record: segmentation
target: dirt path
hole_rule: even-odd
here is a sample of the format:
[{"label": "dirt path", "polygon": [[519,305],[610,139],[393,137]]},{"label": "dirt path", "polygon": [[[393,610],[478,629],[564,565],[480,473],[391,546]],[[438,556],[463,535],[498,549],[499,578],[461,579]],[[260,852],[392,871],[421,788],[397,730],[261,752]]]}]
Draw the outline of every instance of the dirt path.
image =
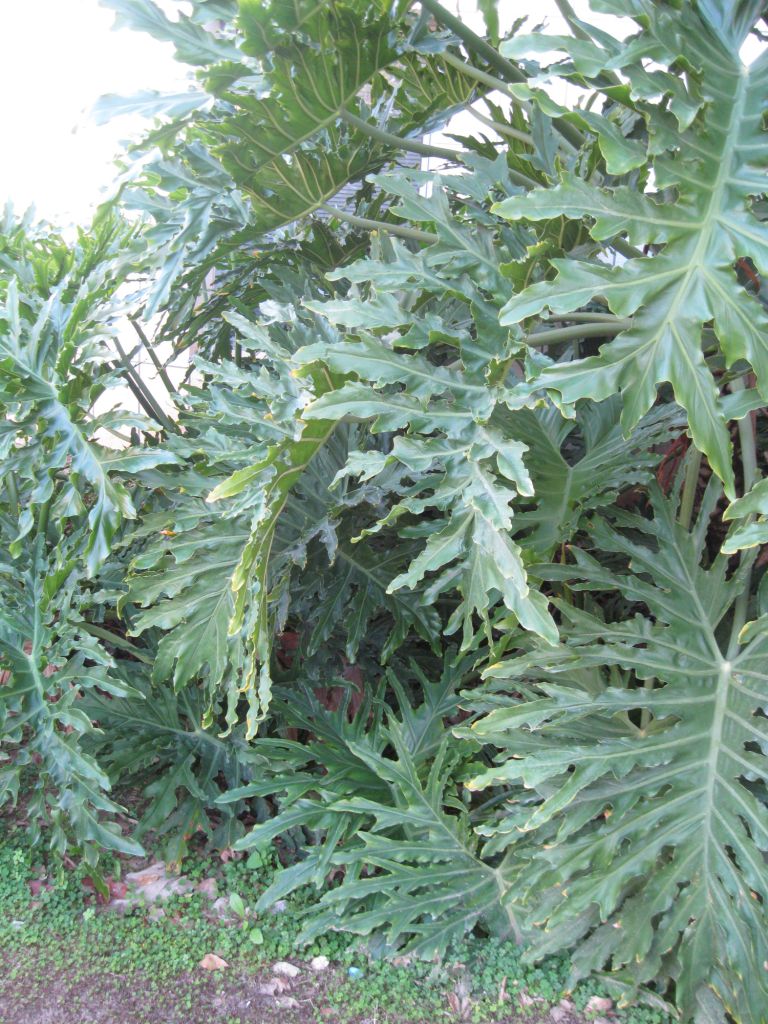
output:
[{"label": "dirt path", "polygon": [[[33,958],[25,957],[25,963],[14,962],[12,951],[6,950],[0,957],[0,1024],[278,1024],[317,1024],[324,1021],[337,1023],[340,1010],[329,995],[345,981],[344,971],[331,968],[319,975],[305,966],[295,978],[283,979],[270,972],[240,972],[225,970],[198,975],[184,972],[164,987],[138,975],[96,974],[77,968],[53,970],[43,980]],[[543,1015],[526,1009],[483,1021],[488,1024],[583,1024],[584,1018],[559,1006]],[[383,1000],[352,1016],[341,1010],[345,1024],[405,1024],[403,1017],[390,1015]],[[467,1020],[472,1008],[467,1005],[464,1016],[447,1002],[442,1013],[429,1008],[422,1024]],[[413,1024],[418,1019],[409,1013],[406,1024]]]}]

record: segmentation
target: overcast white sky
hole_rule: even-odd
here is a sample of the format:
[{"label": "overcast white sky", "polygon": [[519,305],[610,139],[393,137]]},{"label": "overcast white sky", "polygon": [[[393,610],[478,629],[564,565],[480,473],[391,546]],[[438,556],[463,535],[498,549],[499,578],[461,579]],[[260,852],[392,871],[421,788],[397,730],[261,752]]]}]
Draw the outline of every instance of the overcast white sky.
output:
[{"label": "overcast white sky", "polygon": [[144,34],[111,30],[115,14],[99,6],[97,0],[2,0],[2,34],[0,38],[0,134],[2,149],[0,160],[0,205],[9,197],[19,209],[33,202],[40,215],[60,221],[84,221],[113,176],[112,160],[121,138],[135,126],[123,119],[101,128],[89,121],[86,111],[102,93],[131,94],[145,88],[171,89],[183,81],[184,66],[174,61],[170,45],[162,44]]},{"label": "overcast white sky", "polygon": [[[140,122],[125,117],[101,128],[88,120],[87,109],[104,93],[130,94],[144,88],[169,89],[183,87],[185,67],[174,61],[170,45],[157,42],[145,34],[112,30],[113,13],[99,6],[98,0],[2,0],[2,35],[0,39],[0,95],[4,100],[0,113],[0,206],[9,198],[19,210],[34,202],[39,214],[60,223],[85,222],[114,175],[112,161],[121,139],[136,131]],[[499,8],[507,23],[527,12],[536,22],[546,18],[551,32],[564,29],[553,0],[500,0]],[[442,0],[476,28],[476,0]],[[580,14],[587,9],[586,0],[576,0],[575,7]],[[166,9],[174,10],[175,0],[162,0]],[[601,18],[598,24],[615,25],[617,20]]]}]

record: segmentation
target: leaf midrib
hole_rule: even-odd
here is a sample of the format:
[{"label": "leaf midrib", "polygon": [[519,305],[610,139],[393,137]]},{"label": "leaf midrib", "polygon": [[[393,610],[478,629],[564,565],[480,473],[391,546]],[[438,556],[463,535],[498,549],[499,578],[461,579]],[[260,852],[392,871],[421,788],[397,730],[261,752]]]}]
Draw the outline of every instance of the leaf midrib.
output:
[{"label": "leaf midrib", "polygon": [[[680,305],[688,294],[693,273],[702,271],[702,255],[710,246],[715,226],[720,223],[720,210],[724,190],[731,177],[733,161],[738,151],[735,145],[728,150],[728,141],[732,136],[734,125],[739,123],[744,107],[748,86],[749,72],[745,67],[738,74],[738,84],[732,101],[728,125],[722,131],[721,137],[722,143],[719,153],[722,158],[718,163],[718,170],[701,223],[696,244],[682,277],[679,282],[675,296],[653,337],[638,349],[634,349],[614,365],[638,361],[639,352],[650,349],[658,343],[661,336],[666,329],[674,330]],[[633,387],[642,387],[648,374],[656,365],[650,359],[639,383],[633,382]],[[685,353],[685,346],[681,346],[681,351]],[[711,157],[716,160],[717,153]]]}]

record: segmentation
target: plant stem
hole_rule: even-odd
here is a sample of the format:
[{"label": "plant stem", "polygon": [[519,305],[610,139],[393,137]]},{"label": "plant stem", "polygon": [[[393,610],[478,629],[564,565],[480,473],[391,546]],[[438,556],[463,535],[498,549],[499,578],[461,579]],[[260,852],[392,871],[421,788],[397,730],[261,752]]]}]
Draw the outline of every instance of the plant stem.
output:
[{"label": "plant stem", "polygon": [[18,488],[17,485],[16,476],[13,471],[9,471],[6,475],[5,480],[9,502],[13,509],[14,513],[18,515],[19,509]]},{"label": "plant stem", "polygon": [[507,168],[507,173],[511,181],[529,190],[540,186],[540,183],[534,179],[518,171],[516,171],[510,168]]},{"label": "plant stem", "polygon": [[130,317],[130,321],[134,328],[158,373],[164,385],[170,394],[176,393],[176,389],[169,377],[165,368],[158,358],[154,350],[154,347],[143,330],[137,319]]},{"label": "plant stem", "polygon": [[528,101],[517,99],[504,81],[468,63],[448,51],[442,54],[442,58],[446,63],[460,71],[464,74],[487,86],[491,89],[502,93],[525,112],[530,114],[532,106]]},{"label": "plant stem", "polygon": [[[482,57],[505,78],[520,84],[527,82],[527,77],[493,46],[475,33],[458,17],[445,9],[437,0],[422,0],[421,6],[431,12],[439,22],[458,36],[468,49]],[[552,123],[562,136],[575,148],[580,149],[585,138],[580,131],[561,118],[554,118]]]},{"label": "plant stem", "polygon": [[554,343],[560,343],[582,338],[609,336],[615,335],[630,328],[633,322],[632,318],[613,318],[609,321],[598,321],[575,325],[568,327],[539,331],[525,336],[525,342],[529,345],[539,347]]},{"label": "plant stem", "polygon": [[340,115],[343,121],[369,137],[383,144],[408,152],[413,152],[428,157],[437,157],[456,163],[461,161],[461,151],[431,145],[412,139],[402,137],[384,130],[347,111],[342,109]]},{"label": "plant stem", "polygon": [[702,457],[701,452],[692,447],[690,453],[684,482],[679,515],[679,521],[686,531],[690,529],[698,484]]},{"label": "plant stem", "polygon": [[45,543],[49,521],[50,509],[52,501],[52,496],[40,506],[38,515],[37,532],[37,536]]},{"label": "plant stem", "polygon": [[532,136],[528,133],[522,132],[508,125],[497,122],[470,106],[468,109],[473,116],[499,134],[519,141],[531,146],[535,145]]},{"label": "plant stem", "polygon": [[[583,29],[579,23],[579,19],[568,0],[555,0],[555,4],[575,37],[582,40],[591,41],[591,37],[589,33]],[[615,73],[603,71],[600,76],[612,85],[620,84],[620,80]]]},{"label": "plant stem", "polygon": [[366,218],[351,214],[344,210],[324,202],[320,204],[320,208],[344,221],[367,230],[379,230],[388,232],[397,236],[422,242],[426,244],[433,244],[439,240],[438,235],[417,229],[381,221]]},{"label": "plant stem", "polygon": [[[438,21],[453,31],[462,41],[470,52],[474,52],[480,56],[503,77],[514,83],[527,83],[527,77],[517,66],[502,56],[497,49],[471,30],[462,20],[448,11],[436,0],[421,0],[422,7],[431,12]],[[564,138],[578,150],[582,144],[584,139],[580,131],[561,118],[554,118],[552,123]]]},{"label": "plant stem", "polygon": [[132,442],[130,437],[110,427],[101,427],[118,439],[123,443],[131,446]]},{"label": "plant stem", "polygon": [[744,585],[734,604],[734,614],[731,629],[727,655],[728,660],[732,660],[738,654],[739,646],[739,636],[743,627],[747,620],[751,590],[752,569],[758,552],[755,548],[742,552],[743,562],[739,569],[744,571]]},{"label": "plant stem", "polygon": [[[611,316],[610,320],[580,324],[568,327],[540,331],[524,336],[523,340],[530,346],[541,347],[551,344],[565,343],[578,340],[583,338],[609,336],[615,335],[631,327],[633,321],[629,318],[624,319]],[[498,371],[494,375],[495,380],[499,382],[505,381],[511,368],[518,360],[516,356],[511,356],[500,364]]]},{"label": "plant stem", "polygon": [[[640,728],[644,733],[647,728],[651,715],[650,709],[646,708],[641,709]],[[655,677],[651,677],[643,681],[643,688],[647,691],[652,691],[655,687]]]},{"label": "plant stem", "polygon": [[553,322],[568,321],[572,321],[576,323],[610,323],[615,325],[620,324],[624,321],[614,314],[594,312],[574,312],[560,315],[550,315],[549,320]]},{"label": "plant stem", "polygon": [[113,342],[118,353],[119,359],[127,376],[133,383],[134,394],[140,395],[140,400],[142,407],[157,422],[169,430],[175,430],[174,424],[164,413],[135,370],[119,342],[117,338],[112,338]]},{"label": "plant stem", "polygon": [[153,664],[153,659],[145,654],[137,647],[122,637],[92,623],[82,620],[78,625],[89,634],[106,641],[116,647],[124,649],[131,653],[138,660],[149,665]]},{"label": "plant stem", "polygon": [[[743,478],[743,493],[745,494],[752,489],[758,477],[756,450],[756,442],[752,414],[750,413],[738,420],[737,428],[739,433]],[[740,376],[731,382],[730,389],[732,393],[745,390],[744,376]]]},{"label": "plant stem", "polygon": [[590,40],[589,34],[578,24],[578,20],[574,10],[568,0],[555,0],[555,3],[561,15],[566,22],[576,38],[584,40]]},{"label": "plant stem", "polygon": [[610,247],[614,249],[628,259],[634,259],[641,258],[644,254],[639,250],[621,238],[619,237],[614,239],[610,243]]},{"label": "plant stem", "polygon": [[[124,380],[126,385],[132,393],[137,402],[147,415],[154,419],[156,418],[152,407],[147,405],[145,398],[134,382],[132,376],[124,375]],[[112,363],[113,369],[117,369],[120,363]]]},{"label": "plant stem", "polygon": [[[739,570],[744,572],[743,588],[734,605],[734,613],[727,656],[730,661],[737,654],[739,646],[739,634],[747,619],[751,587],[752,569],[757,556],[757,549],[743,550],[741,557],[742,561]],[[752,414],[749,413],[738,421],[737,427],[739,435],[743,480],[743,494],[749,493],[758,477],[755,433]],[[743,391],[746,386],[742,377],[731,382],[731,392]],[[747,523],[753,519],[755,515],[749,515]]]},{"label": "plant stem", "polygon": [[524,73],[511,62],[502,56],[497,49],[480,36],[473,32],[469,26],[458,17],[447,10],[436,0],[421,0],[421,6],[432,13],[436,20],[446,26],[458,36],[470,51],[477,54],[486,60],[488,64],[512,82],[525,83],[527,79]]}]

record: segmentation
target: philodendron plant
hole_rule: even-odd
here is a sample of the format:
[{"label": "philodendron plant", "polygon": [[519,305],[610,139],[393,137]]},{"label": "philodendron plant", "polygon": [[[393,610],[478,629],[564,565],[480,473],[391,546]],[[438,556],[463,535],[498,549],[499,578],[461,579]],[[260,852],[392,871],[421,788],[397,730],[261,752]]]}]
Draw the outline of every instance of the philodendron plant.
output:
[{"label": "philodendron plant", "polygon": [[[437,955],[471,927],[524,942],[531,957],[568,949],[576,978],[597,970],[620,996],[672,1001],[683,1020],[759,1022],[768,1007],[766,717],[768,484],[763,477],[768,358],[766,189],[768,77],[763,4],[754,0],[591,0],[594,11],[626,19],[599,29],[558,0],[568,35],[505,21],[507,4],[479,3],[487,30],[480,36],[436,0],[193,0],[173,19],[150,0],[105,0],[121,22],[170,42],[194,71],[187,93],[140,95],[133,104],[157,121],[126,156],[114,205],[141,217],[121,245],[131,272],[133,329],[151,351],[149,321],[177,355],[195,349],[189,380],[158,409],[123,349],[73,347],[65,330],[50,336],[33,375],[19,373],[21,347],[41,352],[40,285],[17,270],[0,327],[2,400],[8,413],[4,515],[13,525],[10,558],[67,558],[68,612],[91,639],[76,686],[101,665],[87,699],[57,722],[60,701],[27,718],[15,693],[43,693],[42,674],[26,677],[29,641],[42,671],[68,657],[54,571],[2,650],[13,679],[2,727],[14,738],[14,779],[45,728],[90,759],[81,774],[108,766],[113,780],[143,780],[152,803],[138,834],[155,831],[170,814],[184,837],[196,826],[247,849],[283,836],[297,855],[261,902],[335,878],[308,915],[307,938],[329,927],[376,935],[380,946]],[[127,376],[149,419],[130,423],[133,447],[105,456],[83,383],[86,363],[102,384]],[[42,459],[55,490],[32,488],[25,458]],[[53,493],[61,524],[77,518],[77,530],[56,532],[39,510]],[[60,820],[82,830],[80,789],[62,803]],[[151,737],[132,759],[125,738],[134,727]],[[165,785],[146,778],[158,749]],[[101,323],[108,298],[90,295]],[[93,822],[115,809],[91,802]],[[243,836],[242,810],[259,823]],[[112,97],[99,111],[130,108]]]}]

